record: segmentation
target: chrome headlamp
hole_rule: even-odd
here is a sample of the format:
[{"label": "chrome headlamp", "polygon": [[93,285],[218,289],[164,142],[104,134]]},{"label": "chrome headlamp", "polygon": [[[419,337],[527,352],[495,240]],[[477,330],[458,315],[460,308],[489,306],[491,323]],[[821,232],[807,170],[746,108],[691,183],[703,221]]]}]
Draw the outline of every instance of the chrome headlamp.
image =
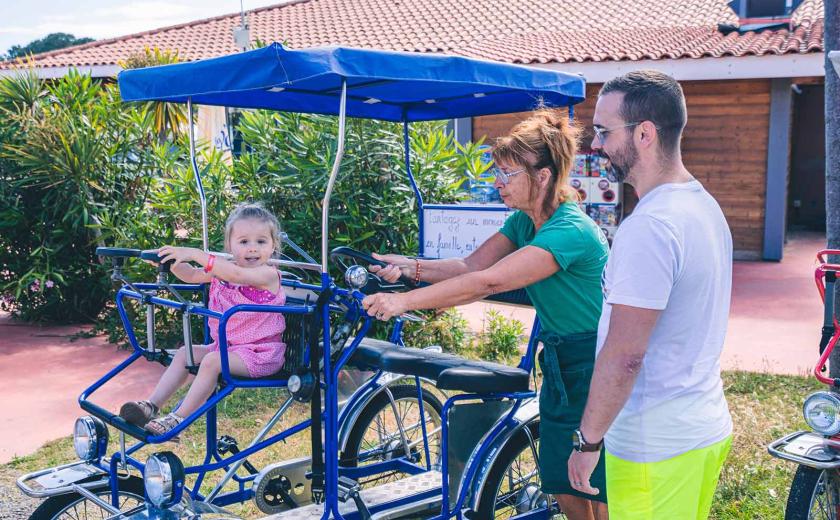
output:
[{"label": "chrome headlamp", "polygon": [[358,265],[352,265],[345,272],[344,278],[347,285],[355,289],[361,289],[366,286],[369,280],[369,273],[365,267]]},{"label": "chrome headlamp", "polygon": [[147,459],[143,474],[145,491],[148,498],[156,507],[168,507],[179,503],[182,497],[185,477],[183,463],[171,452],[167,451],[153,454]]},{"label": "chrome headlamp", "polygon": [[805,401],[803,407],[803,413],[806,423],[816,432],[826,436],[833,436],[840,433],[840,397],[833,393],[825,391],[818,391],[808,396]]},{"label": "chrome headlamp", "polygon": [[94,461],[102,457],[105,453],[108,442],[108,430],[104,423],[98,418],[91,416],[84,416],[79,418],[75,421],[74,428],[73,442],[76,454],[81,460],[90,461]]}]

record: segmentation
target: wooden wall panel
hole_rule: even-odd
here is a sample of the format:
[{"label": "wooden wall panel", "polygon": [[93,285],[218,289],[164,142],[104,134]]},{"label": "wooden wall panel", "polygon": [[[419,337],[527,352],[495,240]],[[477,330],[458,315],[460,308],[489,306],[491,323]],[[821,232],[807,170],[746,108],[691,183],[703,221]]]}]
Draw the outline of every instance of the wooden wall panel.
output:
[{"label": "wooden wall panel", "polygon": [[[684,133],[682,146],[684,163],[718,201],[722,208],[732,231],[737,256],[745,258],[760,258],[763,242],[767,150],[770,103],[770,80],[739,80],[735,81],[705,81],[683,82],[688,112],[688,123]],[[483,117],[473,119],[473,138],[486,137],[489,145],[494,138],[504,135],[517,123],[527,117],[527,112]],[[575,108],[575,116],[583,126],[582,148],[588,148],[592,139],[591,122],[600,85],[589,84],[586,100]],[[625,213],[629,214],[636,202],[632,187],[625,186]]]},{"label": "wooden wall panel", "polygon": [[683,83],[688,111],[688,123],[684,132],[682,146],[684,164],[718,201],[726,217],[733,235],[733,246],[740,258],[761,258],[764,230],[768,136],[770,108],[770,80],[743,80],[738,81],[708,81]]}]

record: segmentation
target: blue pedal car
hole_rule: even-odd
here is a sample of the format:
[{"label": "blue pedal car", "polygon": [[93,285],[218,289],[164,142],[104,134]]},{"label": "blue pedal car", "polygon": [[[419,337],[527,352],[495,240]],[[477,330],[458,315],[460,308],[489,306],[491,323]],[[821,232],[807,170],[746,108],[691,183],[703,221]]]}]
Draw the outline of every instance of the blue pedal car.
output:
[{"label": "blue pedal car", "polygon": [[[406,170],[422,216],[424,200],[411,173],[408,134],[411,122],[468,117],[530,110],[540,104],[570,107],[584,99],[584,79],[559,72],[457,57],[332,47],[291,51],[274,44],[262,49],[195,62],[124,71],[118,78],[123,100],[186,103],[191,116],[195,104],[335,115],[339,120],[337,149],[322,203],[320,262],[284,237],[284,243],[297,255],[273,261],[281,268],[308,275],[282,277],[288,300],[284,306],[239,305],[220,315],[187,293],[203,293],[201,285],[169,284],[167,266],[161,265],[155,283],[137,283],[122,276],[123,263],[137,257],[155,261],[154,252],[104,247],[98,254],[112,259],[115,279],[123,283],[116,301],[134,351],[129,358],[83,392],[78,402],[88,414],[77,421],[73,439],[80,462],[23,475],[17,484],[26,495],[47,498],[32,518],[238,518],[224,510],[225,506],[251,500],[272,519],[311,518],[547,518],[561,512],[540,490],[538,465],[539,415],[532,373],[539,322],[518,367],[463,359],[434,347],[418,348],[402,344],[402,323],[412,315],[395,318],[388,342],[366,337],[374,320],[363,311],[360,300],[368,293],[412,289],[411,279],[389,284],[364,268],[376,262],[369,254],[344,247],[328,250],[330,199],[343,157],[345,118],[356,117],[404,123]],[[127,366],[142,359],[167,364],[172,356],[155,343],[155,308],[171,308],[183,315],[184,345],[192,346],[191,319],[218,318],[223,372],[215,395],[167,435],[154,436],[94,403],[96,390],[117,380]],[[228,370],[225,323],[237,312],[282,312],[286,318],[287,362],[279,374],[257,380],[232,376]],[[218,404],[234,391],[257,387],[285,388],[289,396],[247,447],[217,432]],[[161,449],[142,461],[134,457],[141,448],[169,441],[198,419],[206,418],[206,457],[200,465],[186,466],[171,452]],[[303,430],[309,430],[312,457],[284,460],[257,469],[246,459],[255,453]],[[125,299],[134,299],[146,308],[147,342],[140,344],[125,310]],[[308,403],[310,417],[276,434],[271,430],[294,401]],[[190,128],[192,159],[202,210],[204,249],[209,252],[206,204]],[[524,290],[498,296],[502,301],[529,304]],[[109,430],[119,434],[120,450],[106,454]],[[345,269],[344,280],[332,279],[328,270],[331,261]],[[202,492],[211,477],[214,483],[210,492]]]}]

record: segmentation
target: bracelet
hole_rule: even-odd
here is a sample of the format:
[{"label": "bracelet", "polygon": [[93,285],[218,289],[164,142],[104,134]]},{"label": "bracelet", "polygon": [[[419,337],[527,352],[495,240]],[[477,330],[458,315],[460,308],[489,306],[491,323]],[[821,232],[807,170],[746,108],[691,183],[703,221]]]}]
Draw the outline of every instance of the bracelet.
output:
[{"label": "bracelet", "polygon": [[421,266],[420,261],[419,259],[415,259],[415,273],[413,281],[414,285],[418,285],[420,281],[421,273]]},{"label": "bracelet", "polygon": [[209,254],[207,263],[204,268],[204,272],[209,274],[212,270],[215,262],[216,256],[212,254]]}]

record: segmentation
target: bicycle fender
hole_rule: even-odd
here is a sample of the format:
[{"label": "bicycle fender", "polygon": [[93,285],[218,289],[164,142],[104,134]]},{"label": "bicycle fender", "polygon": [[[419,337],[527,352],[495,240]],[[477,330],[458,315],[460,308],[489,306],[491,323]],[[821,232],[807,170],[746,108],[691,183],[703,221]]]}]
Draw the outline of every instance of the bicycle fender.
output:
[{"label": "bicycle fender", "polygon": [[[480,497],[487,480],[490,471],[502,450],[511,439],[525,427],[537,427],[540,419],[538,399],[536,397],[523,404],[513,417],[514,424],[503,430],[494,439],[488,439],[489,433],[483,437],[474,450],[469,459],[465,468],[459,488],[459,496],[467,489],[469,494],[464,505],[474,511],[478,510]],[[471,482],[465,482],[466,476],[473,466],[478,466]],[[479,450],[487,442],[490,443],[483,456],[479,459]]]}]

